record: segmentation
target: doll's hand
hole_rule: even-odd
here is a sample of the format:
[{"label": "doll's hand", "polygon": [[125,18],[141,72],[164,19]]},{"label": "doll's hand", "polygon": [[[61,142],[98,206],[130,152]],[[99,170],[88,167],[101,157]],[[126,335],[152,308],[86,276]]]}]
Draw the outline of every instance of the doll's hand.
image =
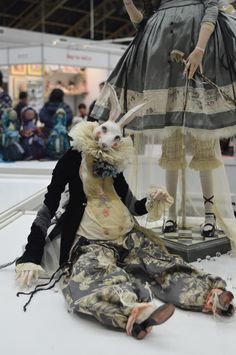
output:
[{"label": "doll's hand", "polygon": [[32,263],[21,263],[23,264],[18,264],[16,267],[16,280],[20,287],[21,288],[29,287],[39,279],[40,273],[44,271],[42,267],[39,265]]},{"label": "doll's hand", "polygon": [[162,189],[157,189],[157,190],[151,193],[150,196],[153,200],[161,201],[162,202],[166,202],[171,204],[173,203],[173,199],[169,194],[168,192]]},{"label": "doll's hand", "polygon": [[191,54],[189,56],[186,61],[186,64],[184,74],[187,75],[188,75],[188,79],[192,79],[194,75],[198,68],[199,68],[201,73],[203,73],[202,62],[202,58],[203,60],[204,53],[201,49],[195,48]]},{"label": "doll's hand", "polygon": [[148,213],[147,221],[156,221],[160,219],[165,213],[167,209],[169,209],[172,204],[173,204],[174,200],[169,194],[165,188],[161,187],[156,187],[152,186],[149,190],[147,196],[147,200],[145,206]]}]

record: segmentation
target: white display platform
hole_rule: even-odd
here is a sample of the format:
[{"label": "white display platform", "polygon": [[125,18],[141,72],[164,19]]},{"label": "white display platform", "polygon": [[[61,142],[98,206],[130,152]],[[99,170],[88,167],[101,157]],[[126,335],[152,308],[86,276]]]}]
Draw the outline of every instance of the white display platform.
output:
[{"label": "white display platform", "polygon": [[52,171],[55,166],[57,162],[55,161],[23,161],[8,163],[0,161],[0,174],[16,174],[37,175],[51,175]]},{"label": "white display platform", "polygon": [[[16,354],[21,355],[43,354],[50,355],[80,354],[85,355],[119,355],[123,354],[138,355],[235,355],[236,347],[235,341],[236,327],[236,318],[228,322],[218,321],[211,316],[200,313],[176,310],[175,315],[166,323],[155,328],[152,334],[141,342],[127,336],[123,333],[106,329],[96,321],[67,312],[67,308],[63,297],[60,292],[56,293],[52,290],[39,293],[34,297],[26,313],[21,309],[28,298],[24,296],[17,298],[16,294],[18,289],[15,283],[14,266],[0,271],[0,282],[1,286],[0,299],[0,312],[1,316],[0,329],[0,353],[6,355]],[[0,231],[0,264],[13,259],[21,253],[21,246],[25,243],[34,215],[23,215]],[[214,261],[204,261],[196,265],[201,268],[227,278],[230,284],[236,286],[236,260],[226,255]]]},{"label": "white display platform", "polygon": [[12,175],[0,174],[0,214],[11,208],[12,208],[23,201],[30,198],[32,196],[41,192],[43,195],[47,186],[50,182],[50,176],[42,176]]}]

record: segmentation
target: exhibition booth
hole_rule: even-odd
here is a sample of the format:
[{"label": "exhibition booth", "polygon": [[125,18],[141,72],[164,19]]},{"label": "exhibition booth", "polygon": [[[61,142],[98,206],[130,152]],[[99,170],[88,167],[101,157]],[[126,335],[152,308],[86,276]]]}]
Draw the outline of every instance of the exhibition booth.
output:
[{"label": "exhibition booth", "polygon": [[120,58],[126,47],[124,46],[88,40],[78,39],[39,33],[0,27],[0,69],[4,74],[4,80],[8,87],[8,91],[13,100],[14,105],[17,102],[20,91],[27,91],[29,98],[29,104],[38,110],[42,107],[52,89],[57,88],[61,88],[65,94],[65,102],[69,104],[75,113],[77,107],[80,102],[84,102],[88,105],[96,98],[99,92],[99,83],[106,80],[109,74]]}]

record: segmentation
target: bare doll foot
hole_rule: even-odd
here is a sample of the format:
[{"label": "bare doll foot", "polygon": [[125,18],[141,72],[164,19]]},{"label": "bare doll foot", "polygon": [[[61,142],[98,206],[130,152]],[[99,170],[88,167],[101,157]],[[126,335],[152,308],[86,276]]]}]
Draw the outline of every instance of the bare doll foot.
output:
[{"label": "bare doll foot", "polygon": [[154,305],[148,303],[142,303],[133,309],[130,316],[129,316],[126,328],[127,334],[134,337],[139,340],[144,339],[146,335],[150,333],[152,329],[152,326],[159,325],[163,323],[169,319],[173,314],[175,310],[175,306],[171,304],[165,304],[156,309]]}]

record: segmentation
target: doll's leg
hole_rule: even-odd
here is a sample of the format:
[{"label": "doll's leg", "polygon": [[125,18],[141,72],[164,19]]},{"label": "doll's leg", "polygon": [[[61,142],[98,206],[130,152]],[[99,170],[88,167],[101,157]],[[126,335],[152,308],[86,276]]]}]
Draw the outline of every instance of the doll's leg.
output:
[{"label": "doll's leg", "polygon": [[[226,283],[222,278],[199,271],[190,264],[186,263],[180,256],[169,254],[159,241],[150,240],[150,231],[144,228],[140,229],[137,232],[127,237],[125,245],[133,251],[123,260],[127,265],[125,268],[129,275],[139,279],[143,282],[148,280],[152,286],[150,286],[155,296],[164,302],[175,305],[183,309],[202,312],[217,313],[230,316],[234,313],[234,308],[232,304],[233,297],[232,293],[226,290]],[[212,300],[214,297],[214,303]]]},{"label": "doll's leg", "polygon": [[200,177],[201,183],[204,202],[205,216],[205,221],[201,228],[201,234],[206,237],[214,237],[215,233],[215,225],[214,204],[214,198],[213,185],[212,170],[207,170],[205,171],[200,171]]},{"label": "doll's leg", "polygon": [[158,323],[162,323],[170,317],[173,312],[173,307],[165,307],[158,310],[156,306],[151,302],[150,290],[140,283],[136,284],[130,280],[129,275],[121,268],[117,266],[117,255],[114,249],[97,244],[91,244],[82,248],[82,253],[74,264],[72,274],[64,279],[63,293],[69,305],[73,311],[91,315],[104,325],[121,329],[126,330],[128,335],[132,335],[139,339],[143,338],[150,330],[150,324],[153,325],[154,320]]},{"label": "doll's leg", "polygon": [[172,197],[173,197],[174,201],[173,205],[169,208],[168,215],[168,217],[163,226],[163,232],[167,233],[170,232],[174,232],[177,228],[177,216],[176,207],[177,209],[176,202],[177,193],[178,175],[179,171],[177,170],[167,170],[166,173],[166,186],[167,190]]},{"label": "doll's leg", "polygon": [[205,215],[205,221],[201,228],[201,232],[204,237],[214,237],[215,233],[215,226],[214,203],[214,196],[213,175],[213,170],[217,168],[222,164],[220,160],[217,159],[216,152],[216,147],[217,141],[215,140],[202,141],[191,136],[191,147],[193,155],[193,158],[189,166],[194,169],[199,171],[200,175],[201,184],[204,203]]},{"label": "doll's leg", "polygon": [[171,136],[163,140],[162,147],[162,155],[159,161],[159,165],[166,170],[166,184],[167,190],[174,199],[174,203],[169,210],[168,218],[163,226],[163,232],[167,233],[174,232],[177,228],[176,198],[177,193],[178,173],[179,169],[185,168],[187,164],[185,156],[184,137],[179,128]]}]

